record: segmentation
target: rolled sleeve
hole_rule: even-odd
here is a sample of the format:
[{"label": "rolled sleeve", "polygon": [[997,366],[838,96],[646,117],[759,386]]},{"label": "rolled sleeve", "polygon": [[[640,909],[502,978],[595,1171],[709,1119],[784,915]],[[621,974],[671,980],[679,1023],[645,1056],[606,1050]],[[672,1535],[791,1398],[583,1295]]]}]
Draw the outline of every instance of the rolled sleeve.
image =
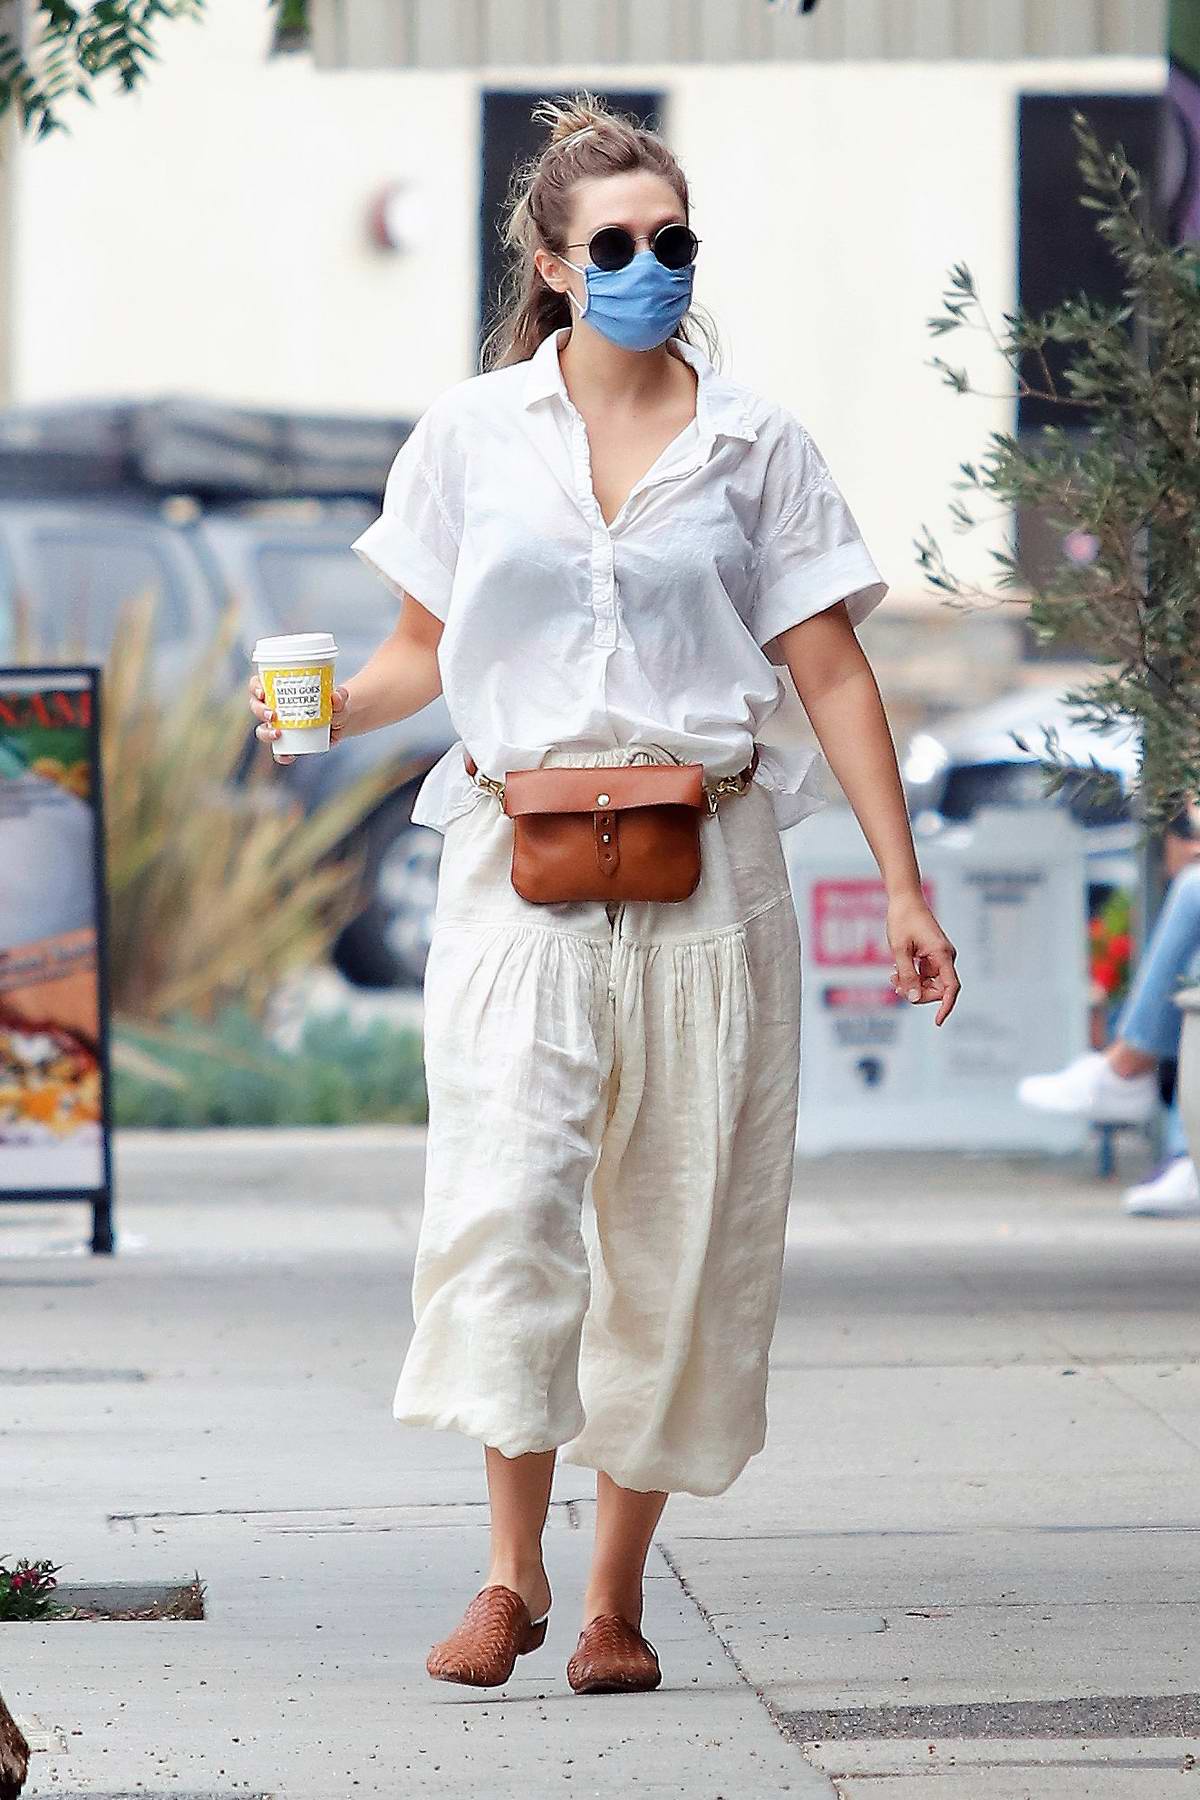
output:
[{"label": "rolled sleeve", "polygon": [[751,628],[758,643],[776,664],[783,660],[774,641],[780,633],[843,600],[852,624],[856,629],[888,593],[888,584],[882,577],[844,497],[812,439],[798,424],[783,440],[779,466],[764,496],[765,538],[760,554]]},{"label": "rolled sleeve", "polygon": [[380,515],[349,546],[397,597],[409,594],[443,622],[448,618],[461,533],[455,523],[452,502],[444,494],[444,473],[440,475],[434,459],[445,461],[444,447],[438,446],[428,413],[418,422],[394,459],[386,483]]},{"label": "rolled sleeve", "polygon": [[385,583],[397,597],[408,593],[444,622],[448,615],[454,569],[445,567],[403,518],[383,513],[351,544],[351,548]]}]

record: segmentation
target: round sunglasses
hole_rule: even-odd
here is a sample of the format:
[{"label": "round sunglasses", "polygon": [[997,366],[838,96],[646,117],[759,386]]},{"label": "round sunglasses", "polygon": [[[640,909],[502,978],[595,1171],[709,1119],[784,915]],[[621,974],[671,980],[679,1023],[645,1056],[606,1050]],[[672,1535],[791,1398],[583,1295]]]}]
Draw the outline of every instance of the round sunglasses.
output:
[{"label": "round sunglasses", "polygon": [[672,270],[681,270],[694,262],[700,241],[688,226],[675,222],[669,222],[660,227],[647,239],[637,239],[626,227],[608,226],[598,229],[586,243],[568,244],[566,248],[586,248],[593,264],[603,272],[614,272],[624,268],[633,260],[639,241],[645,241],[661,265]]}]

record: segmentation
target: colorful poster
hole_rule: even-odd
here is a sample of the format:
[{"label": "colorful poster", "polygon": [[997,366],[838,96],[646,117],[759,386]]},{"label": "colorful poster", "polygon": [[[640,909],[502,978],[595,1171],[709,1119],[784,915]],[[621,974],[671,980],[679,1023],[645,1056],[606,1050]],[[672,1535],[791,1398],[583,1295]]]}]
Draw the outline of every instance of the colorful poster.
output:
[{"label": "colorful poster", "polygon": [[0,669],[0,1198],[107,1198],[110,1184],[106,995],[103,968],[104,891],[97,732],[97,671],[78,669]]}]

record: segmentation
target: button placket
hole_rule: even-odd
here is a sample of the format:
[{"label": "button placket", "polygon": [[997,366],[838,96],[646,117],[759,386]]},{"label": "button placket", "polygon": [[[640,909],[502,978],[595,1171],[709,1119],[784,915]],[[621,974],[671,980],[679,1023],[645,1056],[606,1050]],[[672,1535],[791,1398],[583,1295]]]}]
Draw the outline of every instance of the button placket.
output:
[{"label": "button placket", "polygon": [[610,647],[616,643],[615,576],[612,538],[600,520],[604,535],[594,543],[592,566],[593,641],[600,647]]},{"label": "button placket", "polygon": [[570,407],[577,497],[591,530],[590,579],[590,596],[593,615],[593,642],[597,647],[610,648],[616,645],[615,567],[612,536],[595,494],[586,426],[579,411],[568,401]]},{"label": "button placket", "polygon": [[656,486],[683,479],[708,462],[717,441],[706,425],[698,426],[699,441],[685,458],[660,469],[658,463],[635,483],[610,527],[606,522],[595,494],[590,448],[585,421],[564,390],[562,398],[570,416],[572,451],[577,498],[584,515],[590,522],[592,543],[590,565],[594,646],[609,649],[617,643],[616,600],[613,530],[632,509],[639,498]]}]

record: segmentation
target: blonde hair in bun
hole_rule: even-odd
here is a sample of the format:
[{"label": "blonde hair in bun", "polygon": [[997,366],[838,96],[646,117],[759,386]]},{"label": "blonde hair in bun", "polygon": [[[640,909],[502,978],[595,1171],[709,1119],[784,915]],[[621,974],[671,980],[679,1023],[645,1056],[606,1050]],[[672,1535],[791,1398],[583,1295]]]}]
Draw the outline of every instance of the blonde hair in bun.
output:
[{"label": "blonde hair in bun", "polygon": [[[545,283],[532,261],[539,246],[560,254],[566,250],[572,188],[581,180],[646,170],[658,175],[674,189],[687,217],[690,210],[688,185],[679,162],[660,136],[613,109],[587,89],[569,96],[539,101],[532,109],[532,120],[547,128],[548,138],[537,156],[514,171],[500,227],[510,265],[481,354],[481,368],[497,368],[528,359],[552,331],[572,322],[568,300]],[[718,346],[712,324],[694,306],[676,330],[676,336],[694,343],[697,331],[705,349],[715,361]]]}]

